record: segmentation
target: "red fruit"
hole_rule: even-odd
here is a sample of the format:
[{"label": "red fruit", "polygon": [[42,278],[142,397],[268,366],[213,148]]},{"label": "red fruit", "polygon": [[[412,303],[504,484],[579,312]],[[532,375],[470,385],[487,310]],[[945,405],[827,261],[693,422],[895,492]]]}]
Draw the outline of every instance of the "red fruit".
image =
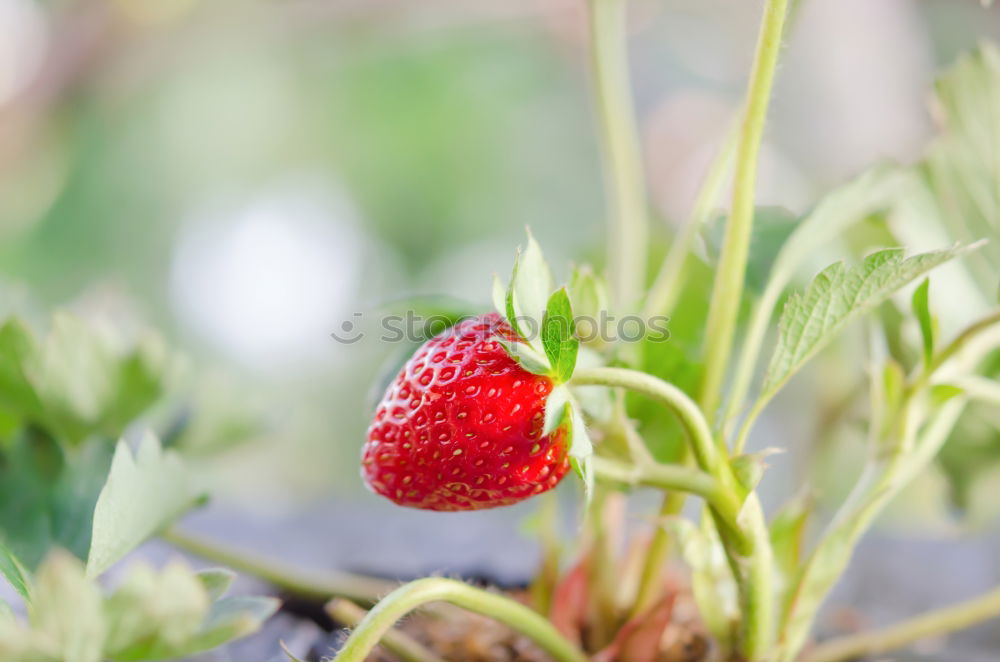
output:
[{"label": "red fruit", "polygon": [[464,321],[426,342],[406,364],[386,392],[375,413],[363,451],[362,475],[370,489],[402,506],[442,511],[473,510],[509,505],[553,488],[569,469],[564,427],[543,437],[545,401],[553,387],[552,379],[526,371],[509,356],[495,337],[515,338],[507,322],[495,313]]}]

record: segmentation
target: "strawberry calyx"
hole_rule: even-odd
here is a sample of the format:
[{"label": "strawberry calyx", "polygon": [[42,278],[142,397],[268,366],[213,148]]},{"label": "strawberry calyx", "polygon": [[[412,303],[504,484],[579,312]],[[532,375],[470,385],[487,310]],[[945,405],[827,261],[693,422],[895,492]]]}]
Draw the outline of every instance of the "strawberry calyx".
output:
[{"label": "strawberry calyx", "polygon": [[[552,274],[539,245],[529,231],[526,249],[517,251],[509,284],[505,287],[496,275],[493,281],[493,300],[496,310],[508,321],[512,334],[495,337],[509,355],[528,372],[548,377],[553,383],[553,388],[546,400],[544,434],[549,434],[564,428],[569,442],[569,456],[571,465],[584,481],[585,491],[589,499],[593,483],[593,472],[590,460],[593,455],[593,444],[588,434],[581,408],[568,387],[579,357],[579,346],[570,294],[566,287],[555,288]],[[598,279],[588,270],[576,270],[573,285],[577,292],[587,292],[585,299],[593,305],[600,305]]]}]

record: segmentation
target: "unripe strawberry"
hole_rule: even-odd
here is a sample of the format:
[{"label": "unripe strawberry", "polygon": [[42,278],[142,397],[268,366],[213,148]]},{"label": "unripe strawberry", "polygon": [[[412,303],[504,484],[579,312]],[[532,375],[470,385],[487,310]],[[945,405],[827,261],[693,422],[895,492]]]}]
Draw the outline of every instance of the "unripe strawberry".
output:
[{"label": "unripe strawberry", "polygon": [[414,354],[388,388],[374,415],[363,451],[362,474],[367,485],[377,493],[403,506],[442,511],[474,510],[509,505],[553,488],[569,470],[565,428],[543,435],[546,399],[554,385],[549,377],[528,372],[509,356],[496,337],[513,340],[515,335],[504,319],[494,313],[466,320],[428,341]]}]

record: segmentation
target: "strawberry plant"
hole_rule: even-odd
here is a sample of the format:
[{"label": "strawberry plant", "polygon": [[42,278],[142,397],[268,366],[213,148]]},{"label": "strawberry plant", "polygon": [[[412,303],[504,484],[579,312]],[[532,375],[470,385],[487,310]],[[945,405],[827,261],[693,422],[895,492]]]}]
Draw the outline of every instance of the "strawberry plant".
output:
[{"label": "strawberry plant", "polygon": [[[986,44],[942,78],[937,91],[942,134],[917,166],[877,166],[825,197],[794,223],[754,206],[758,155],[789,8],[785,0],[767,1],[745,101],[734,139],[716,158],[687,227],[678,234],[653,280],[648,280],[648,207],[627,75],[623,0],[590,0],[594,85],[606,160],[610,223],[607,288],[591,267],[579,267],[564,287],[558,287],[538,245],[530,235],[507,284],[493,283],[494,312],[466,321],[426,342],[390,386],[372,422],[361,465],[368,487],[401,505],[438,510],[478,509],[506,505],[548,490],[562,477],[564,455],[582,481],[586,513],[580,563],[565,578],[533,592],[534,611],[506,597],[448,579],[426,578],[393,591],[359,622],[335,660],[360,662],[403,615],[427,602],[446,601],[506,623],[558,660],[656,660],[672,602],[663,575],[670,547],[678,548],[690,567],[694,595],[717,658],[758,662],[833,662],[891,649],[925,635],[948,631],[1000,613],[998,592],[889,629],[809,646],[818,611],[850,560],[856,544],[893,497],[932,463],[974,403],[997,403],[995,355],[1000,345],[996,248],[983,242],[998,235],[996,128],[984,101],[1000,92],[1000,61],[995,48]],[[907,316],[902,325],[868,325],[869,353],[856,369],[867,381],[869,460],[850,495],[819,535],[806,535],[813,507],[799,496],[775,513],[766,513],[757,494],[770,450],[748,452],[756,421],[787,385],[859,318],[873,320],[884,305]],[[714,235],[714,274],[697,346],[666,359],[648,328],[639,340],[583,343],[576,327],[600,314],[693,316],[677,306],[690,282],[685,267],[702,233]],[[638,582],[627,582],[606,531],[612,495],[639,489],[663,491],[654,535],[641,549]],[[794,282],[813,255],[841,237],[857,244],[862,220],[879,224],[882,238],[905,240],[916,222],[934,228],[940,244],[920,252],[883,244],[821,269],[803,289]],[[967,319],[949,336],[942,334],[930,274],[948,262],[965,277],[957,287],[972,305]],[[718,233],[707,229],[731,166],[733,198]],[[559,593],[582,567],[581,605],[567,605]],[[704,506],[694,520],[683,516],[686,497],[697,497]],[[665,462],[656,433],[681,441]],[[758,235],[774,249],[751,254]],[[577,614],[576,625],[566,624],[565,609]],[[674,427],[654,424],[669,415]],[[769,447],[793,442],[770,439]]]},{"label": "strawberry plant", "polygon": [[[399,586],[348,574],[306,572],[185,534],[172,524],[204,497],[190,481],[183,454],[134,426],[163,397],[166,358],[158,342],[117,347],[74,318],[59,315],[43,340],[14,318],[0,327],[0,569],[22,600],[20,611],[0,602],[0,660],[28,662],[171,659],[197,654],[254,631],[279,605],[271,598],[224,597],[233,575],[228,570],[195,571],[178,561],[157,569],[136,562],[110,590],[98,579],[142,543],[155,537],[304,597],[327,600],[329,615],[352,628],[334,662],[362,662],[380,645],[407,662],[432,662],[444,656],[395,625],[419,607],[453,618],[444,603],[501,623],[546,659],[562,662],[650,662],[676,659],[745,662],[840,662],[891,650],[1000,615],[1000,590],[879,630],[816,642],[816,618],[862,539],[893,499],[937,461],[952,481],[957,502],[968,496],[987,460],[971,462],[970,451],[996,442],[1000,381],[1000,168],[996,102],[1000,95],[1000,50],[988,43],[960,59],[936,83],[934,112],[940,129],[917,163],[877,165],[823,196],[802,217],[756,205],[758,159],[781,48],[795,11],[788,0],[766,0],[745,99],[733,131],[705,176],[690,217],[659,260],[653,235],[627,67],[625,0],[588,0],[594,100],[604,158],[609,225],[605,265],[576,265],[560,283],[530,232],[508,279],[493,278],[492,309],[452,317],[390,376],[361,448],[361,478],[373,492],[401,506],[437,511],[473,511],[537,500],[544,560],[528,591],[504,593],[448,578],[427,577]],[[770,453],[855,436],[857,418],[864,423],[866,457],[849,494],[824,521],[807,477],[781,508],[766,509],[760,494]],[[760,419],[809,376],[821,382],[831,362],[850,370],[858,385],[821,425],[815,440],[761,434]],[[580,486],[580,533],[569,555],[555,538],[549,491],[572,480]],[[682,559],[697,612],[697,642],[671,638],[679,580],[667,567]],[[648,537],[625,526],[623,503],[636,492],[657,494]],[[832,249],[847,252],[844,260],[822,267]]]}]

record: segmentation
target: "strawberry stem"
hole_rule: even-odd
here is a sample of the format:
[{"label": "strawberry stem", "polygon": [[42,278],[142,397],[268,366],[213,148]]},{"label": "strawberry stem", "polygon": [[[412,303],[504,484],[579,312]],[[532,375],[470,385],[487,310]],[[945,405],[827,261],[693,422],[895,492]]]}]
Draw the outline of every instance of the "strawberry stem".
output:
[{"label": "strawberry stem", "polygon": [[838,662],[885,653],[905,646],[922,639],[964,629],[978,623],[1000,616],[1000,588],[995,588],[987,593],[967,601],[932,611],[878,631],[862,633],[843,637],[820,644],[805,655],[802,662]]},{"label": "strawberry stem", "polygon": [[728,472],[724,460],[714,443],[708,422],[696,403],[685,393],[676,386],[649,374],[625,368],[603,367],[602,368],[578,369],[570,382],[575,385],[599,385],[623,388],[646,395],[665,404],[675,413],[688,434],[689,443],[701,469],[709,474],[717,477]]},{"label": "strawberry stem", "polygon": [[[576,385],[601,385],[629,389],[663,403],[675,413],[685,429],[693,454],[701,470],[710,476],[720,492],[709,505],[741,595],[743,606],[741,653],[750,661],[765,659],[772,644],[774,635],[774,595],[772,581],[772,552],[766,522],[756,494],[738,485],[727,458],[715,445],[707,420],[698,405],[679,388],[652,375],[629,369],[604,367],[576,371],[571,382]],[[638,471],[650,471],[649,467],[643,465]]]},{"label": "strawberry stem", "polygon": [[754,213],[758,158],[787,11],[788,0],[768,0],[762,22],[745,106],[737,152],[732,203],[712,294],[705,338],[705,366],[699,393],[699,402],[706,415],[715,418],[731,352],[744,285]]},{"label": "strawberry stem", "polygon": [[638,302],[646,277],[648,222],[647,200],[640,144],[629,80],[626,40],[626,0],[589,0],[591,45],[594,87],[600,122],[600,131],[604,155],[604,170],[611,222],[609,230],[609,265],[615,307],[628,307]]},{"label": "strawberry stem", "polygon": [[722,512],[727,521],[735,525],[740,505],[739,501],[729,492],[721,488],[718,482],[709,474],[690,467],[675,465],[665,465],[657,463],[634,466],[606,458],[596,457],[594,461],[595,474],[598,479],[634,486],[652,487],[673,492],[680,492],[699,496]]},{"label": "strawberry stem", "polygon": [[394,623],[416,608],[431,602],[443,601],[496,620],[508,626],[532,640],[557,662],[587,662],[587,656],[568,641],[541,615],[511,598],[474,587],[456,580],[441,578],[424,578],[404,585],[383,598],[359,623],[335,658],[333,662],[363,662]]},{"label": "strawberry stem", "polygon": [[160,534],[160,538],[175,547],[202,558],[259,578],[278,588],[298,596],[324,600],[334,597],[341,597],[365,604],[373,604],[395,584],[391,582],[363,576],[331,571],[305,571],[272,559],[249,555],[242,551],[171,527]]},{"label": "strawberry stem", "polygon": [[[386,649],[405,662],[445,662],[443,659],[401,630],[390,628],[383,634],[382,641]],[[355,628],[368,615],[367,611],[349,600],[338,598],[328,602],[324,609],[334,621],[349,628]]]}]

